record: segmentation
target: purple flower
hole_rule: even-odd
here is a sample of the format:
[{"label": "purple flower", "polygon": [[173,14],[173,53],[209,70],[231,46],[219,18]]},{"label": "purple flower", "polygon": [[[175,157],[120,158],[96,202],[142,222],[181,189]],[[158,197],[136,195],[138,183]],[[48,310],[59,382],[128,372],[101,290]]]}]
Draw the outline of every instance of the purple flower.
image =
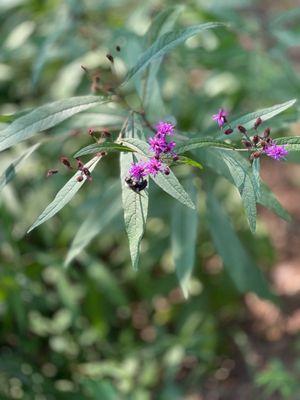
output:
[{"label": "purple flower", "polygon": [[149,138],[150,149],[157,155],[159,155],[164,152],[165,152],[167,144],[167,143],[164,137],[159,137],[156,135],[153,137]]},{"label": "purple flower", "polygon": [[222,127],[227,121],[226,117],[228,116],[228,112],[227,112],[222,108],[220,108],[218,113],[212,116],[212,119],[218,122],[219,127]]},{"label": "purple flower", "polygon": [[265,146],[264,152],[266,155],[276,160],[280,160],[286,158],[284,157],[288,155],[288,152],[283,144],[281,147],[280,145],[276,145],[276,143],[272,142],[271,144],[266,147]]},{"label": "purple flower", "polygon": [[155,177],[159,171],[163,171],[164,169],[164,167],[161,161],[154,157],[150,159],[149,160],[146,164],[146,169],[147,173],[152,175]]},{"label": "purple flower", "polygon": [[174,126],[170,123],[162,121],[160,121],[155,127],[157,131],[156,135],[159,137],[164,137],[167,135],[173,135],[174,133]]},{"label": "purple flower", "polygon": [[129,171],[130,176],[136,180],[139,181],[139,180],[147,175],[146,169],[147,167],[147,163],[141,161],[137,163],[132,163],[130,168]]}]

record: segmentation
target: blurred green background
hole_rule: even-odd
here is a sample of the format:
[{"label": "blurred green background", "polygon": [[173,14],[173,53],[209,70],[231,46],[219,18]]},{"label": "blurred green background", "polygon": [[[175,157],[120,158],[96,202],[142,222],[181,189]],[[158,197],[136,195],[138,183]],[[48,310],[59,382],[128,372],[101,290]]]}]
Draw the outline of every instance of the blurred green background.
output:
[{"label": "blurred green background", "polygon": [[[29,235],[25,231],[71,175],[59,163],[59,156],[72,154],[79,148],[90,143],[87,127],[105,127],[117,131],[122,123],[124,112],[118,106],[107,105],[78,115],[42,135],[44,143],[22,166],[15,180],[1,192],[0,207],[0,399],[50,400],[65,399],[196,400],[299,399],[300,351],[300,310],[296,307],[300,291],[299,212],[299,159],[293,158],[294,164],[263,163],[263,175],[293,217],[293,222],[286,224],[262,209],[256,236],[251,236],[236,191],[222,178],[216,179],[215,186],[247,250],[268,276],[271,285],[280,298],[280,307],[259,299],[254,294],[240,295],[226,274],[210,238],[205,217],[205,192],[201,190],[199,238],[189,300],[184,300],[172,264],[170,246],[170,209],[173,202],[159,191],[155,192],[150,205],[150,215],[142,248],[140,271],[131,270],[128,247],[119,201],[110,210],[111,199],[106,196],[107,189],[115,184],[115,195],[119,200],[118,163],[116,156],[109,156],[95,172],[93,183],[86,186],[62,212]],[[215,131],[210,117],[221,105],[238,115],[299,97],[300,83],[300,9],[297,1],[191,0],[184,3],[175,26],[180,27],[208,21],[224,21],[230,24],[228,29],[210,30],[187,41],[164,59],[153,94],[161,93],[149,106],[149,117],[152,123],[166,116],[175,116],[179,129],[195,134]],[[138,55],[147,44],[142,37],[157,14],[175,3],[171,1],[87,0],[1,0],[0,5],[0,127],[4,128],[14,115],[53,100],[93,92],[91,82],[81,65],[108,83],[113,80],[106,54],[112,52],[121,74],[136,61]],[[96,207],[99,213],[111,211],[112,217],[95,240],[65,270],[64,262],[70,245],[89,210]],[[277,135],[299,133],[298,108],[296,107],[271,121]],[[28,147],[28,142],[1,154],[1,171]],[[45,176],[47,169],[59,167],[60,173],[47,180]],[[136,96],[128,94],[128,101],[136,105]],[[78,239],[84,241],[84,231]]]}]

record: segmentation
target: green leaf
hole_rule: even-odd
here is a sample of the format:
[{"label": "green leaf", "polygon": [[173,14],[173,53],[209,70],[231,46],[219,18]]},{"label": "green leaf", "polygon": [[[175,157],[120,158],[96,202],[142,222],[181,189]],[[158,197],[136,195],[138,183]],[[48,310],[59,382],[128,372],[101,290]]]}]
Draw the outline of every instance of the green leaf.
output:
[{"label": "green leaf", "polygon": [[254,179],[251,170],[250,164],[245,160],[237,153],[228,151],[222,151],[222,157],[231,175],[232,179],[240,194],[242,199],[251,231],[254,233],[256,228],[256,218],[257,214],[256,205],[256,188]]},{"label": "green leaf", "polygon": [[125,146],[137,152],[146,157],[150,157],[153,155],[149,150],[149,144],[146,142],[137,138],[126,138],[128,137],[120,139],[120,144]]},{"label": "green leaf", "polygon": [[155,183],[171,196],[186,206],[192,209],[195,209],[195,205],[189,195],[184,189],[172,171],[171,170],[169,175],[165,175],[164,173],[159,172],[155,177],[151,177]]},{"label": "green leaf", "polygon": [[[171,236],[172,254],[178,279],[184,295],[186,299],[188,296],[188,290],[190,277],[193,269],[195,258],[195,251],[197,238],[198,216],[197,211],[183,206],[183,205],[177,202],[173,205],[172,220],[172,230]],[[195,203],[197,194],[196,189],[191,180],[189,180],[187,189],[191,195],[191,196]]]},{"label": "green leaf", "polygon": [[95,153],[103,151],[108,152],[132,152],[136,151],[130,148],[114,142],[103,142],[105,143],[98,144],[96,143],[85,147],[76,152],[73,157],[75,158],[90,154],[95,154]]},{"label": "green leaf", "polygon": [[[138,268],[140,249],[140,244],[144,233],[148,211],[148,190],[147,188],[138,194],[129,188],[124,179],[128,176],[128,172],[132,162],[135,162],[139,160],[139,155],[136,155],[128,153],[120,153],[120,173],[122,192],[122,201],[123,205],[125,226],[129,241],[130,255],[131,255],[132,265],[134,269]],[[124,135],[125,135],[124,143],[127,143],[126,139],[130,137],[132,138],[137,134],[134,115],[131,115],[128,120]],[[135,139],[136,140],[143,143],[141,140]]]},{"label": "green leaf", "polygon": [[300,136],[293,136],[291,137],[283,137],[275,139],[276,144],[281,145],[285,145],[285,148],[289,151],[299,151],[300,149]]},{"label": "green leaf", "polygon": [[260,197],[261,190],[260,187],[260,159],[255,157],[252,163],[252,171],[254,180],[253,181],[255,185],[255,188],[256,192],[255,192],[257,201]]},{"label": "green leaf", "polygon": [[249,291],[254,292],[259,296],[269,299],[273,297],[268,288],[267,282],[259,269],[249,257],[233,228],[228,218],[225,214],[215,196],[210,192],[208,192],[207,199],[207,205],[209,229],[211,233],[215,247],[224,262],[224,266],[225,270],[231,278],[238,290],[242,293],[248,292]]},{"label": "green leaf", "polygon": [[218,22],[211,22],[203,24],[196,25],[180,30],[168,32],[158,38],[139,58],[136,65],[131,69],[128,72],[122,85],[123,85],[131,79],[138,73],[143,71],[152,61],[159,58],[189,38],[199,33],[204,30],[218,27],[226,25]]},{"label": "green leaf", "polygon": [[291,221],[291,217],[289,214],[282,206],[278,201],[273,193],[265,183],[261,181],[260,183],[261,191],[261,195],[259,199],[258,198],[258,203],[269,209],[282,218],[289,222]]},{"label": "green leaf", "polygon": [[192,150],[201,148],[206,147],[217,147],[222,148],[235,149],[235,146],[234,146],[223,141],[211,139],[212,138],[196,138],[198,139],[194,139],[188,140],[183,143],[177,144],[176,149],[176,153],[179,154]]},{"label": "green leaf", "polygon": [[184,156],[180,156],[178,160],[175,162],[174,163],[175,165],[179,164],[183,164],[188,165],[201,169],[203,169],[203,165],[197,161],[188,157]]},{"label": "green leaf", "polygon": [[[46,208],[29,229],[27,233],[31,232],[34,229],[52,217],[56,214],[67,204],[68,204],[78,191],[83,185],[86,180],[85,175],[81,182],[77,182],[77,178],[81,175],[81,171],[77,171],[73,176],[63,187],[57,194],[54,199]],[[96,156],[84,165],[90,172],[92,172],[101,158],[101,156]]]},{"label": "green leaf", "polygon": [[32,146],[28,149],[19,157],[15,160],[8,166],[0,177],[0,191],[14,178],[17,172],[21,167],[22,163],[40,146],[40,143],[39,143]]},{"label": "green leaf", "polygon": [[18,143],[31,137],[37,133],[50,128],[69,118],[73,115],[92,107],[108,101],[102,97],[92,96],[83,96],[79,97],[75,97],[50,103],[40,107],[29,113],[15,120],[5,129],[0,132],[0,152]]},{"label": "green leaf", "polygon": [[120,213],[121,207],[121,203],[119,193],[119,183],[111,185],[106,189],[105,187],[103,192],[99,197],[96,207],[91,210],[82,224],[79,228],[73,240],[65,260],[65,266],[67,266],[95,237],[108,226],[109,223]]}]

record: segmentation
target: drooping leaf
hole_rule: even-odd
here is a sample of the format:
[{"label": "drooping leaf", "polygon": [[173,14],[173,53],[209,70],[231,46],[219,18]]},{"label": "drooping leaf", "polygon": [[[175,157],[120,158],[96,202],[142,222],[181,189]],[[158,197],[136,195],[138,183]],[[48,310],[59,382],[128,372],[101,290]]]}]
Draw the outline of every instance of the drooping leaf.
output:
[{"label": "drooping leaf", "polygon": [[201,148],[206,147],[215,147],[222,148],[235,149],[235,146],[234,146],[223,141],[217,140],[215,140],[211,138],[198,138],[196,139],[191,139],[179,144],[177,144],[176,149],[176,153],[179,154],[192,150]]},{"label": "drooping leaf", "polygon": [[80,96],[58,101],[44,105],[15,120],[6,128],[0,132],[0,152],[18,143],[31,137],[37,133],[50,128],[78,113],[94,106],[109,101],[103,97],[91,96]]},{"label": "drooping leaf", "polygon": [[65,267],[90,243],[100,232],[104,230],[111,221],[120,213],[121,207],[121,200],[119,191],[119,184],[113,184],[104,189],[104,192],[99,197],[96,207],[91,210],[82,224],[79,228],[72,242],[65,261]]},{"label": "drooping leaf", "polygon": [[217,22],[210,22],[202,24],[191,26],[187,28],[175,31],[168,32],[158,38],[145,52],[141,54],[135,66],[131,69],[128,72],[123,83],[123,85],[131,79],[138,73],[143,71],[152,61],[159,58],[189,38],[199,33],[204,30],[209,29],[216,28],[221,26],[225,26],[225,24]]},{"label": "drooping leaf", "polygon": [[[184,206],[178,202],[173,204],[172,221],[171,241],[172,247],[172,254],[178,279],[184,295],[186,299],[188,296],[189,281],[194,266],[196,245],[197,238],[198,216],[197,211]],[[188,181],[187,189],[190,194],[194,202],[196,202],[196,190],[195,186],[191,180]]]},{"label": "drooping leaf", "polygon": [[255,188],[256,192],[255,192],[257,201],[260,197],[261,190],[260,187],[260,159],[255,157],[252,163],[252,171],[254,180]]},{"label": "drooping leaf", "polygon": [[260,183],[261,193],[259,200],[258,198],[258,203],[274,212],[275,214],[289,222],[291,221],[291,217],[289,214],[278,201],[273,193],[265,183],[261,181]]},{"label": "drooping leaf", "polygon": [[159,172],[156,177],[152,177],[153,181],[167,193],[178,201],[191,209],[195,209],[195,206],[191,198],[180,183],[172,171],[171,170],[169,175],[165,175],[163,172]]},{"label": "drooping leaf", "polygon": [[28,149],[8,166],[0,177],[0,191],[14,178],[18,170],[20,169],[23,162],[40,146],[39,142]]},{"label": "drooping leaf", "polygon": [[255,293],[259,296],[269,299],[273,297],[268,288],[267,283],[262,273],[251,259],[244,248],[232,226],[229,220],[215,196],[210,191],[207,196],[207,205],[209,229],[211,233],[215,247],[224,262],[224,266],[225,270],[231,278],[238,290],[242,293],[250,291]]},{"label": "drooping leaf", "polygon": [[[138,194],[131,190],[125,181],[125,179],[128,175],[129,169],[132,163],[139,160],[139,155],[135,155],[130,153],[120,153],[120,173],[122,192],[122,200],[124,215],[125,226],[129,242],[130,253],[133,267],[134,269],[138,268],[140,249],[140,244],[144,233],[148,211],[148,188],[147,188]],[[128,120],[124,135],[124,142],[125,144],[127,139],[133,138],[137,135],[134,115],[131,115]]]},{"label": "drooping leaf", "polygon": [[203,165],[197,161],[188,157],[184,156],[180,156],[178,160],[174,163],[177,164],[183,164],[188,165],[201,169],[203,169]]},{"label": "drooping leaf", "polygon": [[[81,171],[77,171],[73,176],[63,187],[57,194],[54,199],[45,209],[29,229],[27,233],[31,232],[34,229],[40,225],[45,222],[56,214],[67,204],[68,204],[78,191],[83,185],[86,180],[88,179],[84,176],[82,181],[78,182],[77,178],[81,175]],[[101,156],[96,156],[84,165],[90,172],[92,172],[101,158]]]},{"label": "drooping leaf", "polygon": [[98,152],[104,151],[109,153],[110,152],[134,152],[134,150],[130,148],[114,142],[104,142],[100,144],[95,143],[85,147],[76,152],[73,157],[75,158],[90,154],[94,154]]}]

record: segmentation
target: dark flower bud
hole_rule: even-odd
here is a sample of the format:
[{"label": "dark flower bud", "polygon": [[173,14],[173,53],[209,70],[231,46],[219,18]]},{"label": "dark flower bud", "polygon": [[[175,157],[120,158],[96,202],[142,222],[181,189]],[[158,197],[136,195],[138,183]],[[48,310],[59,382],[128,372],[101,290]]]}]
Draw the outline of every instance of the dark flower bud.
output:
[{"label": "dark flower bud", "polygon": [[121,51],[121,47],[118,45],[117,44],[116,49],[119,53]]},{"label": "dark flower bud", "polygon": [[82,170],[84,166],[84,165],[80,159],[78,158],[76,158],[77,162],[77,168],[78,170]]},{"label": "dark flower bud", "polygon": [[255,122],[254,125],[254,129],[256,129],[261,125],[262,121],[263,120],[259,117],[258,117]]},{"label": "dark flower bud", "polygon": [[114,63],[114,59],[112,55],[110,54],[106,54],[107,59],[112,63]]},{"label": "dark flower bud", "polygon": [[166,167],[164,171],[165,176],[166,175],[169,175],[170,174],[170,170],[169,167]]},{"label": "dark flower bud", "polygon": [[174,154],[176,155],[173,155],[173,161],[178,161],[179,158],[178,155]]},{"label": "dark flower bud", "polygon": [[88,133],[91,137],[94,133],[94,129],[93,128],[90,128],[88,129]]},{"label": "dark flower bud", "polygon": [[232,133],[233,131],[233,129],[229,128],[230,129],[226,129],[224,132],[225,135],[228,135]]},{"label": "dark flower bud", "polygon": [[100,154],[102,157],[107,155],[107,152],[103,151],[101,152],[100,153]]},{"label": "dark flower bud", "polygon": [[262,153],[259,151],[257,151],[251,154],[251,159],[258,158],[260,157]]},{"label": "dark flower bud", "polygon": [[268,145],[267,141],[263,140],[261,140],[260,143],[263,148],[264,148]]},{"label": "dark flower bud", "polygon": [[272,138],[271,137],[267,137],[266,140],[266,141],[268,144],[272,143]]},{"label": "dark flower bud", "polygon": [[83,180],[83,176],[81,175],[80,174],[77,178],[78,183],[79,182],[82,182]]},{"label": "dark flower bud", "polygon": [[264,131],[263,135],[265,138],[269,137],[270,133],[270,128],[266,128]]},{"label": "dark flower bud", "polygon": [[68,158],[64,156],[63,155],[60,159],[60,162],[68,168],[71,169],[73,169]]},{"label": "dark flower bud", "polygon": [[102,132],[101,132],[103,137],[110,137],[111,135],[111,134],[108,129],[109,128],[103,128]]},{"label": "dark flower bud", "polygon": [[237,127],[240,132],[242,133],[246,133],[247,131],[245,127],[241,125],[237,125],[239,126]]},{"label": "dark flower bud", "polygon": [[252,143],[250,141],[246,140],[242,140],[243,145],[247,148],[251,148],[252,147]]},{"label": "dark flower bud", "polygon": [[84,167],[83,169],[82,167],[82,172],[87,176],[91,176],[91,174],[88,168]]},{"label": "dark flower bud", "polygon": [[260,136],[256,135],[255,136],[254,135],[252,139],[254,144],[257,144],[259,141],[259,137]]},{"label": "dark flower bud", "polygon": [[49,169],[47,172],[46,176],[47,178],[59,172],[58,171],[57,169]]}]

